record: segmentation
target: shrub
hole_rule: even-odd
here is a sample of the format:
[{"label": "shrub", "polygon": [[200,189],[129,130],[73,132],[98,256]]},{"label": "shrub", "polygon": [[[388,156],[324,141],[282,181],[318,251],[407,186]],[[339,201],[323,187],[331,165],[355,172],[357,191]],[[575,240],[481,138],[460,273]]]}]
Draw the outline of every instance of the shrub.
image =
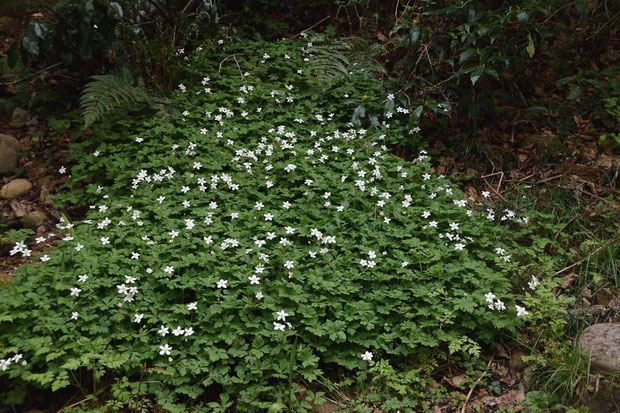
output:
[{"label": "shrub", "polygon": [[[166,119],[152,118],[132,127],[132,136],[118,133],[123,122],[103,124],[97,135],[73,147],[72,183],[94,175],[98,183],[88,185],[82,199],[93,203],[84,221],[59,223],[63,243],[40,257],[41,263],[23,266],[12,283],[0,289],[0,354],[3,373],[16,385],[4,400],[19,403],[25,383],[52,390],[74,385],[86,394],[112,385],[117,410],[137,403],[127,399],[127,379],[139,384],[137,393],[168,411],[183,411],[189,405],[223,410],[233,399],[238,411],[255,411],[279,401],[294,406],[295,383],[345,371],[364,372],[373,361],[385,359],[394,364],[421,349],[441,347],[453,352],[476,354],[500,332],[513,332],[524,312],[510,282],[521,277],[510,251],[518,253],[508,236],[513,229],[525,226],[528,220],[465,197],[446,177],[434,175],[423,149],[411,163],[391,154],[388,143],[409,132],[399,112],[376,123],[353,127],[345,96],[386,96],[373,76],[361,71],[322,91],[307,73],[309,44],[290,41],[271,44],[221,40],[214,49],[207,44],[188,57],[187,81],[179,85],[174,101],[184,111]],[[27,243],[17,243],[12,253],[30,254]]]}]

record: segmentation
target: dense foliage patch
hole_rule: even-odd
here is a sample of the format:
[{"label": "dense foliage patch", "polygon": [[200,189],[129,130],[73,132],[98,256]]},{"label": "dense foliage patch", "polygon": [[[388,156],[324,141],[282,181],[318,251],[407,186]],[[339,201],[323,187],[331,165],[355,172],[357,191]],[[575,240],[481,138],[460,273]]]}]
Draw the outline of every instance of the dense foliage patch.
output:
[{"label": "dense foliage patch", "polygon": [[[403,360],[423,348],[445,347],[451,352],[475,354],[501,331],[511,331],[533,309],[521,307],[523,290],[535,289],[538,281],[523,274],[511,258],[515,243],[509,239],[527,225],[527,219],[468,198],[445,177],[432,174],[428,157],[422,149],[411,163],[391,154],[389,144],[404,134],[420,135],[406,126],[406,113],[369,73],[360,70],[328,88],[321,88],[308,68],[312,56],[308,42],[285,41],[273,44],[234,42],[226,38],[187,55],[187,82],[180,85],[174,101],[183,112],[147,120],[133,136],[107,136],[95,147],[96,137],[75,147],[76,164],[67,171],[75,182],[93,175],[99,181],[86,187],[91,209],[83,222],[60,222],[64,243],[39,259],[43,262],[23,267],[15,280],[0,290],[0,352],[2,373],[13,379],[8,402],[19,402],[25,382],[53,390],[72,385],[94,392],[102,378],[116,376],[120,382],[143,381],[142,390],[165,410],[183,410],[188,405],[220,408],[213,400],[220,394],[223,407],[234,401],[240,412],[264,408],[281,399],[289,404],[289,393],[302,378],[309,382],[338,371],[364,372],[376,360]],[[363,98],[382,118],[356,127],[350,121],[351,106]],[[30,254],[27,243],[16,243],[13,253]],[[125,402],[119,396],[114,407],[122,409]]]}]

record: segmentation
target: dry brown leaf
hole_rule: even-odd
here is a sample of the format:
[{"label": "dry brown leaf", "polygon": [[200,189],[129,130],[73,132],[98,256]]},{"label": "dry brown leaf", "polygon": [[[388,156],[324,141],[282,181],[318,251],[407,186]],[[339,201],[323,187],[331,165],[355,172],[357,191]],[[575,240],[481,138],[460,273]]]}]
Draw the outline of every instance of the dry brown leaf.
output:
[{"label": "dry brown leaf", "polygon": [[462,375],[455,376],[451,378],[445,377],[444,376],[444,380],[452,386],[456,387],[461,384],[465,381],[466,377],[464,374],[460,374]]},{"label": "dry brown leaf", "polygon": [[574,280],[578,278],[578,274],[572,272],[563,277],[562,278],[562,283],[559,287],[563,289],[568,289]]}]

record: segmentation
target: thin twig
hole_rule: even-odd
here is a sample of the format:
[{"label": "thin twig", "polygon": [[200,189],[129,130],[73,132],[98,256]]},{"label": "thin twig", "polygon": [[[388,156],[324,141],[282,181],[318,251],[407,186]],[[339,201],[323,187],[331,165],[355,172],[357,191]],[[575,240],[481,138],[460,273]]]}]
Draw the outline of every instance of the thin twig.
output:
[{"label": "thin twig", "polygon": [[239,70],[242,80],[243,78],[243,74],[240,68],[235,56],[240,55],[242,55],[242,53],[236,53],[231,55],[230,55],[225,58],[221,61],[219,65],[218,74],[221,72],[221,69],[224,62],[228,59],[232,57],[235,61]]},{"label": "thin twig", "polygon": [[289,38],[294,38],[299,36],[307,31],[312,29],[320,24],[324,21],[332,17],[330,16],[332,15],[328,15],[318,22],[311,26],[305,29],[299,33]]},{"label": "thin twig", "polygon": [[502,173],[504,172],[500,171],[498,172],[496,172],[482,176],[481,177],[481,178],[485,178],[501,174]]},{"label": "thin twig", "polygon": [[2,84],[2,86],[11,86],[22,82],[31,79],[31,78],[36,76],[41,73],[59,66],[63,63],[59,62],[40,70],[25,77],[9,83]]},{"label": "thin twig", "polygon": [[585,260],[590,258],[596,254],[612,245],[619,240],[620,240],[620,236],[618,236],[595,250],[591,253],[574,263],[554,273],[554,277],[562,273],[575,267]]},{"label": "thin twig", "polygon": [[540,180],[536,182],[538,184],[547,182],[553,180],[563,177],[563,175],[561,174],[559,175],[558,175],[550,177]]},{"label": "thin twig", "polygon": [[491,185],[485,180],[484,179],[485,184],[498,196],[503,200],[506,201],[506,200],[500,193],[496,191],[494,187]]},{"label": "thin twig", "polygon": [[501,187],[502,181],[503,183],[504,174],[502,171],[500,175],[500,180],[498,184],[496,192],[499,193]]},{"label": "thin twig", "polygon": [[74,407],[78,405],[87,401],[91,400],[91,398],[86,398],[84,399],[79,401],[68,406],[64,407],[57,412],[60,413],[64,411],[66,409]]},{"label": "thin twig", "polygon": [[567,226],[571,224],[580,214],[581,213],[578,213],[572,217],[555,235],[553,239],[553,241],[556,241],[561,232],[567,228]]},{"label": "thin twig", "polygon": [[463,405],[460,413],[465,413],[466,406],[469,400],[472,395],[474,390],[479,382],[480,382],[487,372],[493,360],[493,358],[491,358],[487,364],[486,368],[471,388],[467,395]]}]

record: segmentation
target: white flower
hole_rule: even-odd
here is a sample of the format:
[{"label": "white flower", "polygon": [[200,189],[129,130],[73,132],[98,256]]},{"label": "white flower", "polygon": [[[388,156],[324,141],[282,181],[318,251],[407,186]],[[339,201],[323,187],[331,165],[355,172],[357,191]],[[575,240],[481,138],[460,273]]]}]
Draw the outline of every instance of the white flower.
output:
[{"label": "white flower", "polygon": [[536,288],[540,283],[535,276],[532,275],[532,277],[531,281],[528,282],[528,285],[531,290],[535,290]]},{"label": "white flower", "polygon": [[264,296],[262,292],[260,291],[258,291],[255,296],[257,298],[255,299],[262,300],[260,299],[264,298]]},{"label": "white flower", "polygon": [[515,305],[517,312],[517,316],[519,317],[524,316],[529,314],[524,307],[518,306],[520,305]]},{"label": "white flower", "polygon": [[463,250],[465,245],[462,243],[457,243],[456,245],[455,243],[454,249],[458,251],[459,251]]},{"label": "white flower", "polygon": [[293,269],[294,267],[294,261],[286,261],[284,265],[285,268],[289,269]]},{"label": "white flower", "polygon": [[83,250],[84,245],[79,243],[78,243],[75,248],[75,250],[79,252],[82,248]]},{"label": "white flower", "polygon": [[191,311],[192,310],[196,310],[197,308],[197,302],[194,302],[187,304],[187,309]]},{"label": "white flower", "polygon": [[217,283],[217,288],[225,289],[227,288],[228,280],[220,279]]},{"label": "white flower", "polygon": [[69,294],[72,296],[76,296],[76,297],[80,295],[81,289],[76,287],[75,287],[70,289],[71,293]]},{"label": "white flower", "polygon": [[454,231],[458,230],[459,228],[459,224],[454,222],[450,223],[450,229]]},{"label": "white flower", "polygon": [[109,237],[101,237],[100,240],[103,246],[104,245],[110,244]]},{"label": "white flower", "polygon": [[293,172],[297,167],[293,164],[289,164],[284,168],[287,173]]},{"label": "white flower", "polygon": [[166,343],[162,346],[159,346],[160,350],[159,354],[162,355],[170,355],[171,350],[173,348]]},{"label": "white flower", "polygon": [[174,272],[174,268],[171,266],[167,266],[164,268],[164,272],[169,273],[167,274],[172,274]]},{"label": "white flower", "polygon": [[176,326],[178,327],[172,331],[172,333],[174,336],[178,336],[184,334],[185,330],[180,326]]},{"label": "white flower", "polygon": [[49,255],[46,254],[44,255],[39,259],[43,262],[46,262],[50,260],[51,259]]},{"label": "white flower", "polygon": [[494,303],[493,302],[496,297],[492,292],[487,292],[489,293],[485,294],[485,298],[486,302],[490,303]]},{"label": "white flower", "polygon": [[169,328],[162,325],[158,331],[157,333],[164,337],[169,333]]},{"label": "white flower", "polygon": [[274,322],[274,330],[279,331],[277,330],[284,331],[286,326],[283,324],[276,322]]},{"label": "white flower", "polygon": [[144,316],[144,314],[141,314],[135,313],[133,322],[136,323],[141,323],[142,319]]},{"label": "white flower", "polygon": [[373,357],[373,353],[369,351],[364,352],[366,353],[361,354],[361,356],[362,360],[367,361],[371,361]]},{"label": "white flower", "polygon": [[192,327],[189,327],[184,330],[184,335],[186,336],[190,336],[194,334],[194,331]]},{"label": "white flower", "polygon": [[253,275],[247,278],[249,279],[251,285],[258,284],[260,284],[260,278],[255,275]]},{"label": "white flower", "polygon": [[83,274],[78,276],[78,282],[85,282],[87,280],[88,276],[89,275]]},{"label": "white flower", "polygon": [[284,311],[286,310],[281,310],[275,314],[277,314],[277,319],[278,321],[283,320],[281,321],[286,321],[286,317],[290,315]]},{"label": "white flower", "polygon": [[77,320],[79,316],[79,313],[77,312],[72,312],[71,319],[72,320]]}]

